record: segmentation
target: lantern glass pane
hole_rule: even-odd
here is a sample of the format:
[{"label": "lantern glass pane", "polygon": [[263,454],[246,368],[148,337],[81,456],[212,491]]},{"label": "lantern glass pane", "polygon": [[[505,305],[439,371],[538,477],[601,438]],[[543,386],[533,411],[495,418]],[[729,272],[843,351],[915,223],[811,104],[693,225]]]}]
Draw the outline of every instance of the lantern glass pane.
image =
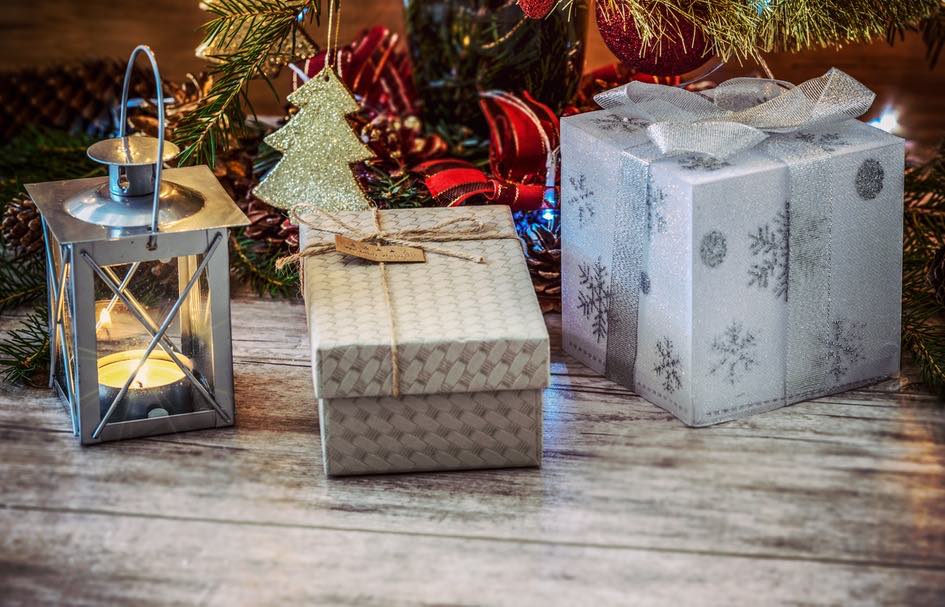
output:
[{"label": "lantern glass pane", "polygon": [[[209,409],[211,405],[188,376],[188,370],[195,380],[211,393],[209,356],[204,356],[200,329],[209,326],[209,309],[201,304],[206,298],[205,281],[196,283],[175,313],[175,307],[192,274],[191,264],[199,263],[199,255],[166,260],[111,266],[104,271],[112,273],[114,284],[127,283],[122,291],[126,298],[118,297],[100,276],[95,278],[95,305],[97,357],[100,410],[102,417],[127,385],[127,389],[109,419],[109,423],[187,414]],[[153,347],[154,337],[173,313],[167,329]]]},{"label": "lantern glass pane", "polygon": [[[52,234],[47,234],[48,245],[53,267],[53,279],[49,280],[50,302],[52,306],[51,319],[53,328],[55,367],[54,378],[63,394],[68,398],[70,394],[70,383],[75,376],[75,356],[73,336],[72,301],[72,291],[68,288],[70,267],[63,273],[63,258],[62,249],[59,243]],[[57,319],[62,327],[56,326]],[[67,372],[71,373],[70,378],[66,376]]]}]

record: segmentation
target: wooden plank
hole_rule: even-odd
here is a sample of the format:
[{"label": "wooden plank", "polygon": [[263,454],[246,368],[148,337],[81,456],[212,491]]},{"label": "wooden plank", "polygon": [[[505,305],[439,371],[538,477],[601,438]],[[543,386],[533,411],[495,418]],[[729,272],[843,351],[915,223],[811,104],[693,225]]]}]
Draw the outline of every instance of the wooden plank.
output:
[{"label": "wooden plank", "polygon": [[[934,604],[940,597],[935,590],[945,584],[945,572],[919,569],[852,566],[845,563],[748,558],[684,552],[659,552],[632,549],[472,538],[454,534],[404,536],[381,531],[207,521],[197,514],[185,518],[96,512],[0,510],[0,528],[13,528],[0,539],[4,559],[6,604],[30,606],[45,604],[99,605],[106,604],[162,605],[199,603],[205,605],[262,604],[301,604],[401,605],[410,604],[580,605],[597,603],[646,605],[691,604],[728,606],[742,604]],[[29,531],[43,530],[38,538]]]},{"label": "wooden plank", "polygon": [[[280,301],[238,300],[233,305],[238,414],[236,427],[80,448],[71,436],[66,415],[48,391],[22,389],[0,393],[0,533],[0,564],[23,603],[59,603],[61,585],[50,580],[64,571],[79,602],[146,602],[142,593],[215,603],[260,591],[244,575],[250,569],[269,579],[280,579],[293,598],[358,603],[436,600],[459,603],[508,603],[523,578],[539,581],[552,598],[595,597],[603,601],[636,590],[643,605],[675,590],[697,593],[707,583],[720,604],[756,599],[766,583],[779,601],[804,603],[866,601],[903,603],[945,590],[945,409],[929,394],[894,392],[908,383],[896,381],[709,428],[689,429],[661,410],[558,353],[545,403],[545,461],[543,469],[329,479],[323,477],[303,306]],[[181,563],[167,583],[135,572],[136,562]],[[110,570],[130,581],[123,590],[82,581],[87,573]],[[367,591],[362,583],[365,570],[387,572],[397,562],[402,576],[370,574],[383,582]],[[445,565],[443,576],[430,575],[417,555]],[[489,590],[460,581],[496,578]],[[320,573],[325,584],[292,584]],[[96,555],[85,561],[73,556],[86,549]],[[557,318],[549,317],[552,333],[557,337]]]}]

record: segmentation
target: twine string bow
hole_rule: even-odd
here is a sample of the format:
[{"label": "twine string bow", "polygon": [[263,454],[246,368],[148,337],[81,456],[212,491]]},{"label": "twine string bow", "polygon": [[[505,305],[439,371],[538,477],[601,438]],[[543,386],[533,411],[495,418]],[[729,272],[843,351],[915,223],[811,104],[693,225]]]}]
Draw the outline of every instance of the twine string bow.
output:
[{"label": "twine string bow", "polygon": [[712,89],[699,93],[671,86],[633,82],[598,94],[594,99],[602,108],[627,117],[641,119],[651,123],[646,130],[648,136],[664,155],[699,153],[723,159],[755,146],[774,133],[787,133],[820,127],[856,118],[864,114],[874,102],[875,94],[862,84],[842,71],[832,68],[823,76],[809,80],[797,86],[784,81],[754,78],[733,78]]},{"label": "twine string bow", "polygon": [[[422,249],[426,252],[452,257],[475,263],[485,263],[484,257],[432,244],[439,242],[503,239],[518,239],[517,235],[489,227],[477,218],[466,215],[445,220],[426,228],[398,229],[387,230],[382,227],[380,211],[374,207],[372,211],[373,229],[368,231],[358,229],[345,222],[336,215],[320,209],[308,209],[319,221],[313,222],[293,211],[292,216],[294,221],[326,235],[341,235],[357,242],[383,244],[392,244]],[[379,271],[388,319],[391,346],[392,396],[400,397],[400,380],[396,325],[386,262],[378,262]],[[334,241],[324,238],[307,245],[299,253],[276,260],[276,268],[280,269],[291,263],[300,263],[306,258],[328,254],[336,251]]]}]

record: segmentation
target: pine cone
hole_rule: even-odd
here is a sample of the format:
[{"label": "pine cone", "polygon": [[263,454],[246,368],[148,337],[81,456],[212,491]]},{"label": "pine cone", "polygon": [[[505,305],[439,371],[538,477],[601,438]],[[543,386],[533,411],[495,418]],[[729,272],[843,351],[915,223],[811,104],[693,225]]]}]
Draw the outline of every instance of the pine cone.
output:
[{"label": "pine cone", "polygon": [[179,289],[178,268],[178,264],[177,260],[173,260],[165,262],[159,260],[150,263],[149,272],[150,276],[168,293],[174,293]]},{"label": "pine cone", "polygon": [[214,173],[232,198],[247,215],[251,223],[244,230],[243,235],[255,241],[253,248],[259,254],[275,254],[295,251],[298,246],[298,227],[290,223],[285,212],[258,199],[251,192],[258,182],[254,174],[254,158],[258,145],[258,141],[243,141],[218,156],[214,169]]},{"label": "pine cone", "polygon": [[233,147],[217,155],[216,162],[213,171],[215,175],[230,196],[244,212],[248,212],[248,205],[255,199],[251,193],[257,182],[254,176],[253,160],[256,147],[247,142],[241,142],[241,144]]},{"label": "pine cone", "polygon": [[[94,137],[105,136],[112,128],[111,110],[118,105],[125,69],[125,63],[112,59],[59,65],[40,69],[34,68],[0,74],[0,140],[8,140],[26,125],[36,125],[77,132],[84,132]],[[150,75],[145,79],[143,70],[136,66],[132,84],[132,96],[147,97],[152,96]]]},{"label": "pine cone", "polygon": [[[173,99],[173,103],[165,105],[165,117],[166,121],[165,134],[165,140],[175,140],[174,132],[183,117],[197,107],[198,103],[208,95],[213,83],[213,77],[206,73],[202,72],[197,74],[188,74],[184,82],[163,82],[165,98],[169,96]],[[157,136],[158,130],[157,109],[150,98],[145,98],[138,111],[128,116],[132,131],[141,132],[153,137]]]},{"label": "pine cone", "polygon": [[942,246],[935,254],[929,262],[926,271],[926,276],[929,284],[934,291],[935,297],[939,304],[945,306],[945,246]]},{"label": "pine cone", "polygon": [[289,222],[285,212],[260,200],[253,198],[249,203],[246,212],[251,224],[244,229],[244,235],[258,243],[253,248],[260,253],[273,252],[283,249],[292,249],[298,247],[298,228]]},{"label": "pine cone", "polygon": [[31,199],[24,197],[18,197],[9,202],[4,210],[0,231],[6,248],[16,256],[33,254],[43,247],[43,236],[41,219],[37,208]]},{"label": "pine cone", "polygon": [[543,313],[561,312],[561,257],[560,230],[555,220],[546,224],[533,213],[526,213],[526,218],[517,222],[518,231],[526,246],[526,260],[536,293]]}]

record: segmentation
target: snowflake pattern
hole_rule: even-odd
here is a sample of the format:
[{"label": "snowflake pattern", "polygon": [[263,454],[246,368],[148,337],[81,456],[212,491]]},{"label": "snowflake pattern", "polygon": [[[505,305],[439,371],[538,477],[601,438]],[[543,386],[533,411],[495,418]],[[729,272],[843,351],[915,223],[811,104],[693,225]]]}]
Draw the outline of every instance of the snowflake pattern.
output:
[{"label": "snowflake pattern", "polygon": [[648,193],[646,201],[646,223],[648,235],[652,236],[654,232],[662,234],[668,232],[668,223],[665,211],[666,194],[661,188],[651,188]]},{"label": "snowflake pattern", "polygon": [[645,295],[649,295],[651,288],[651,282],[648,274],[645,270],[640,273],[640,291]]},{"label": "snowflake pattern", "polygon": [[668,337],[664,337],[656,342],[656,356],[657,362],[653,368],[653,370],[662,381],[662,388],[671,394],[681,387],[681,362],[679,357],[675,354],[673,342]]},{"label": "snowflake pattern", "polygon": [[712,360],[709,374],[718,376],[733,386],[740,381],[758,364],[757,355],[757,341],[755,336],[751,331],[747,330],[741,322],[735,321],[721,334],[716,336],[713,340],[710,347],[710,356]]},{"label": "snowflake pattern", "polygon": [[609,309],[610,297],[607,277],[608,271],[599,258],[593,265],[587,264],[579,264],[580,280],[579,278],[580,290],[578,294],[578,305],[585,319],[591,320],[591,331],[599,344],[607,334],[608,323],[607,318]]},{"label": "snowflake pattern", "polygon": [[602,115],[594,117],[592,120],[593,125],[600,130],[608,132],[621,132],[625,134],[632,134],[652,124],[645,120],[637,118],[632,118],[610,113],[606,113]]},{"label": "snowflake pattern", "polygon": [[758,227],[755,233],[749,233],[750,244],[749,251],[754,260],[748,271],[750,279],[748,285],[767,290],[770,286],[776,298],[787,300],[788,296],[789,266],[789,247],[790,227],[788,203],[785,203],[785,208],[777,213],[773,221]]},{"label": "snowflake pattern", "polygon": [[593,203],[593,197],[596,193],[587,186],[586,176],[582,173],[576,178],[572,176],[568,178],[572,189],[572,197],[569,203],[576,206],[579,226],[582,228],[593,220],[596,212]]},{"label": "snowflake pattern", "polygon": [[729,162],[709,156],[692,154],[678,157],[677,160],[678,165],[683,169],[691,171],[716,171],[732,165]]},{"label": "snowflake pattern", "polygon": [[823,362],[829,375],[833,377],[835,383],[839,383],[853,367],[856,363],[866,360],[863,352],[865,323],[843,319],[834,319],[831,323],[826,335],[822,336],[821,343],[824,349]]},{"label": "snowflake pattern", "polygon": [[700,258],[705,265],[710,268],[714,268],[720,265],[724,260],[727,254],[727,244],[726,239],[723,233],[717,230],[712,230],[704,235],[701,241],[700,248]]},{"label": "snowflake pattern", "polygon": [[859,196],[864,200],[873,200],[880,194],[883,188],[883,184],[885,173],[881,163],[875,159],[867,159],[862,163],[857,172],[855,179],[855,188]]},{"label": "snowflake pattern", "polygon": [[839,133],[795,133],[794,138],[799,141],[819,147],[823,152],[832,153],[848,145],[848,141],[843,138]]}]

